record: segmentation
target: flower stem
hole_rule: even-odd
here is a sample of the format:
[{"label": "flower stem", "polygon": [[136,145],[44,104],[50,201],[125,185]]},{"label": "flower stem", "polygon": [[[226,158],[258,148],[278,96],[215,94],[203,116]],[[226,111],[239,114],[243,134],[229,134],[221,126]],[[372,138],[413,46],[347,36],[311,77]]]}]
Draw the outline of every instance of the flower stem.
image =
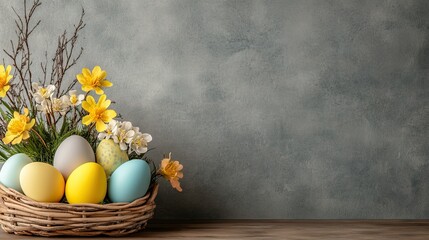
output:
[{"label": "flower stem", "polygon": [[73,111],[72,116],[73,114],[72,126],[75,126],[76,116],[77,118],[76,110],[76,106],[73,107]]},{"label": "flower stem", "polygon": [[33,129],[30,130],[33,131],[38,137],[46,148],[47,150],[48,148],[48,147],[46,143],[37,131]]},{"label": "flower stem", "polygon": [[90,135],[95,125],[95,123],[91,124],[91,125],[88,130],[88,131]]}]

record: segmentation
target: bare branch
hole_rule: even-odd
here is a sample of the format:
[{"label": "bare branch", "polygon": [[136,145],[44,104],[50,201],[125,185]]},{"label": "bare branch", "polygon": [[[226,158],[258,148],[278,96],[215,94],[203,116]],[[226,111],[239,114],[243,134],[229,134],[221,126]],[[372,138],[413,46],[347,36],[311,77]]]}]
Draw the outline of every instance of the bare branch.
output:
[{"label": "bare branch", "polygon": [[45,51],[45,61],[43,65],[43,62],[40,63],[43,74],[43,83],[41,84],[45,85],[46,84],[47,76],[47,66],[48,62],[47,51]]},{"label": "bare branch", "polygon": [[[20,22],[20,26],[23,26],[24,25],[21,17],[20,16],[12,6],[12,9]],[[18,23],[17,25],[19,25]]]},{"label": "bare branch", "polygon": [[41,20],[39,20],[33,28],[29,31],[28,36],[31,35],[31,34],[34,30],[35,29],[38,27],[41,22]]},{"label": "bare branch", "polygon": [[82,9],[81,16],[77,25],[74,25],[73,33],[69,39],[67,36],[67,32],[65,31],[59,36],[58,41],[57,49],[55,55],[53,59],[54,62],[52,66],[53,68],[51,74],[51,83],[55,85],[57,90],[55,95],[58,97],[67,92],[70,87],[65,91],[61,89],[62,82],[67,71],[77,63],[78,59],[82,56],[83,48],[79,48],[81,49],[75,54],[74,50],[76,46],[79,34],[79,32],[87,25],[82,21],[85,14],[83,7]]}]

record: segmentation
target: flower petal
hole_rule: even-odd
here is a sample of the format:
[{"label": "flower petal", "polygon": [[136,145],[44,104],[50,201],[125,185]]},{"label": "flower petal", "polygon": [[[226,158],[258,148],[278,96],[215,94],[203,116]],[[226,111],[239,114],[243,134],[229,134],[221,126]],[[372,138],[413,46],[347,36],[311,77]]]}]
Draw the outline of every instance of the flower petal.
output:
[{"label": "flower petal", "polygon": [[111,102],[110,100],[108,100],[104,101],[104,102],[100,104],[100,108],[106,109],[110,106]]},{"label": "flower petal", "polygon": [[128,147],[124,142],[120,142],[119,146],[120,144],[120,149],[123,151],[125,151]]},{"label": "flower petal", "polygon": [[97,104],[99,106],[101,106],[104,102],[105,100],[106,102],[107,96],[104,94],[100,96],[98,101]]},{"label": "flower petal", "polygon": [[100,74],[101,72],[102,71],[100,66],[95,66],[92,71],[92,75],[96,75],[95,76]]},{"label": "flower petal", "polygon": [[125,135],[126,138],[130,138],[131,141],[133,136],[134,136],[135,132],[132,130],[128,131],[127,131]]},{"label": "flower petal", "polygon": [[9,144],[16,136],[14,135],[10,135],[6,134],[6,135],[2,140],[5,144]]},{"label": "flower petal", "polygon": [[148,149],[147,147],[141,147],[137,149],[139,151],[136,153],[140,154],[145,153],[149,150]]},{"label": "flower petal", "polygon": [[170,160],[166,158],[164,158],[161,162],[161,167],[162,169],[166,167],[168,164]]},{"label": "flower petal", "polygon": [[100,140],[104,140],[102,139],[106,138],[107,134],[104,132],[102,132],[98,134],[98,139]]},{"label": "flower petal", "polygon": [[97,95],[102,95],[104,92],[101,88],[97,87],[94,88],[94,89]]},{"label": "flower petal", "polygon": [[24,140],[28,139],[30,136],[29,132],[28,131],[24,131],[22,135]]},{"label": "flower petal", "polygon": [[27,122],[25,129],[27,130],[31,130],[31,129],[35,124],[35,119],[32,119],[28,124]]},{"label": "flower petal", "polygon": [[142,135],[143,135],[144,140],[148,143],[152,141],[153,139],[151,135],[147,133],[143,133]]},{"label": "flower petal", "polygon": [[106,78],[107,76],[107,75],[106,71],[102,70],[99,74],[99,76],[98,76],[100,80],[100,82]]},{"label": "flower petal", "polygon": [[81,89],[83,90],[81,91],[88,92],[90,91],[93,90],[93,87],[87,85],[83,85]]},{"label": "flower petal", "polygon": [[182,189],[178,180],[170,179],[170,184],[171,184],[173,188],[177,189],[177,191],[182,192]]},{"label": "flower petal", "polygon": [[91,71],[87,68],[83,68],[82,71],[82,75],[86,78],[90,78],[91,76]]},{"label": "flower petal", "polygon": [[126,122],[123,122],[123,125],[124,129],[129,130],[133,129],[132,128],[132,123],[128,121],[124,121]]},{"label": "flower petal", "polygon": [[87,101],[83,101],[85,102],[82,102],[82,107],[85,111],[90,112],[93,110],[93,106],[91,106]]},{"label": "flower petal", "polygon": [[102,121],[101,120],[97,120],[96,125],[96,129],[98,132],[102,132],[106,130],[107,128],[106,124]]},{"label": "flower petal", "polygon": [[12,142],[12,145],[18,144],[22,141],[23,137],[23,135],[21,134],[15,138]]},{"label": "flower petal", "polygon": [[101,86],[104,87],[110,87],[114,85],[110,82],[111,81],[106,80],[105,80],[101,82]]},{"label": "flower petal", "polygon": [[83,74],[78,74],[77,73],[76,78],[80,84],[84,85],[86,83],[86,79]]},{"label": "flower petal", "polygon": [[48,92],[52,92],[57,88],[53,85],[48,85],[46,89],[47,89]]},{"label": "flower petal", "polygon": [[92,117],[89,115],[87,115],[83,117],[82,120],[82,124],[87,125],[89,125],[92,121]]},{"label": "flower petal", "polygon": [[117,114],[114,110],[108,109],[110,110],[105,110],[102,115],[101,120],[103,120],[105,122],[109,122],[118,115]]},{"label": "flower petal", "polygon": [[86,100],[91,106],[96,106],[96,104],[95,100],[92,96],[88,96],[87,95]]},{"label": "flower petal", "polygon": [[12,69],[11,65],[8,65],[6,69],[6,75],[10,75],[8,74],[10,73]]}]

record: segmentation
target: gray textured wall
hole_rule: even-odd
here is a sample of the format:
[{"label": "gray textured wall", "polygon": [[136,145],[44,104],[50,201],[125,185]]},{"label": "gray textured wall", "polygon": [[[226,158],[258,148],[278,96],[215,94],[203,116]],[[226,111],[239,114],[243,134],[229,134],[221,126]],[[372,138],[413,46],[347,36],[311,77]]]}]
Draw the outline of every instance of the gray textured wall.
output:
[{"label": "gray textured wall", "polygon": [[[107,70],[116,87],[107,91],[110,97],[118,102],[115,107],[127,118],[155,137],[152,145],[158,148],[149,155],[158,160],[163,152],[171,151],[185,166],[184,192],[179,194],[164,183],[158,199],[157,218],[429,218],[429,149],[428,145],[429,111],[429,1],[154,1],[62,1],[45,1],[37,17],[43,19],[42,26],[33,37],[33,49],[40,52],[49,49],[64,26],[71,27],[78,17],[82,5],[86,10],[88,26],[81,35],[85,53],[74,72],[79,72],[82,67],[98,64]],[[6,47],[13,31],[12,5],[20,9],[20,2],[0,1],[0,47]]]}]

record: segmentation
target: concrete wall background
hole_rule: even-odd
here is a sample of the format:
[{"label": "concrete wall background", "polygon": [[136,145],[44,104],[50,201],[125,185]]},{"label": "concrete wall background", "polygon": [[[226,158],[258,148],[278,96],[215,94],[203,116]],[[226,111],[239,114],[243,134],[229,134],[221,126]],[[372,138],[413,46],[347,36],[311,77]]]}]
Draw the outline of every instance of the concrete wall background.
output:
[{"label": "concrete wall background", "polygon": [[[163,153],[170,152],[185,165],[184,193],[179,194],[163,182],[158,201],[157,218],[270,218],[429,218],[429,149],[428,145],[429,113],[429,1],[136,1],[68,1],[45,1],[36,16],[44,21],[32,40],[36,59],[47,49],[52,53],[56,38],[65,26],[69,28],[77,21],[82,6],[86,11],[87,26],[80,37],[85,50],[83,57],[69,78],[86,66],[91,68],[97,64],[107,71],[116,86],[106,91],[111,99],[117,101],[115,107],[123,116],[153,135],[152,147],[157,147],[149,155],[159,162]],[[8,48],[14,30],[12,6],[21,11],[20,1],[2,1],[0,5],[0,48]]]}]

